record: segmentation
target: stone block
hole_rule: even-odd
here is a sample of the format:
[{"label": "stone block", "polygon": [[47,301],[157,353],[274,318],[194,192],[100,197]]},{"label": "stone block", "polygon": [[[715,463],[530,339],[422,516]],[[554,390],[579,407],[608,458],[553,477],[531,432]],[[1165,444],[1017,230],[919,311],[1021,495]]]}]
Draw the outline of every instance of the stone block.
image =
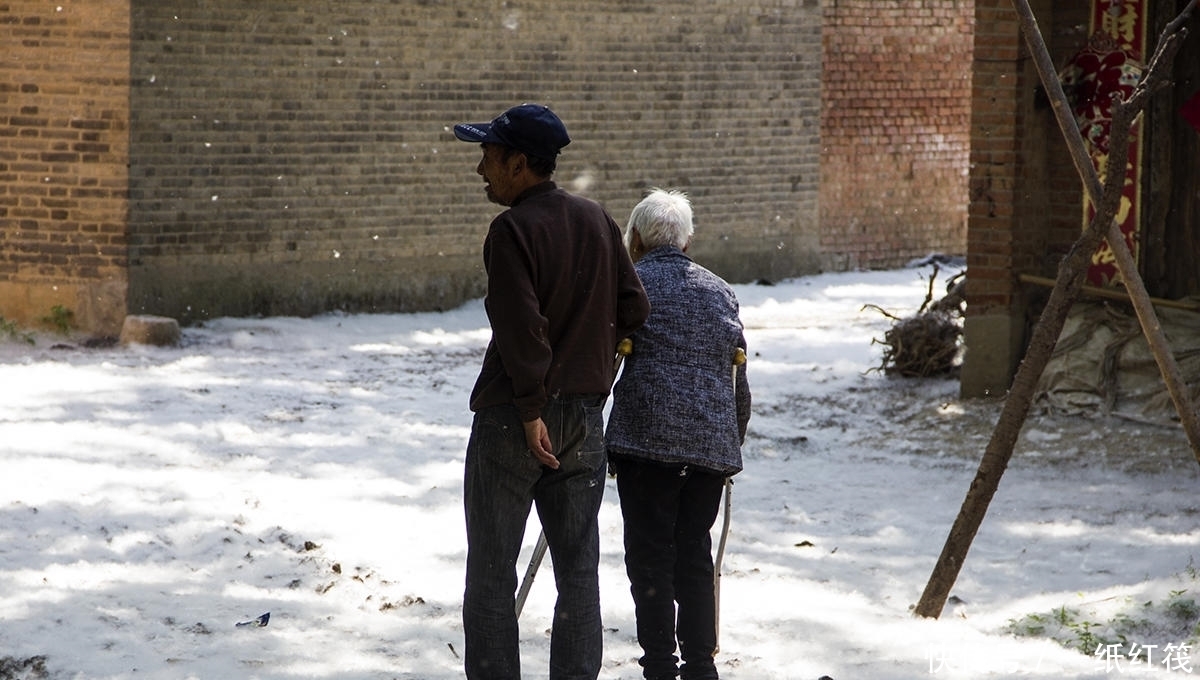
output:
[{"label": "stone block", "polygon": [[121,345],[140,344],[160,346],[174,346],[179,344],[181,336],[180,326],[174,318],[149,315],[130,315],[125,317],[120,336]]}]

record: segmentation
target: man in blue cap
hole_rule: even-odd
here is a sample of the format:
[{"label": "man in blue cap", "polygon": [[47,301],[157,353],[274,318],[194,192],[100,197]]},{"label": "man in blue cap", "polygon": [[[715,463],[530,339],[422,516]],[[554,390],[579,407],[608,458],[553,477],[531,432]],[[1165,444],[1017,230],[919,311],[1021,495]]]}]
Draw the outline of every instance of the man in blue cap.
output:
[{"label": "man in blue cap", "polygon": [[453,127],[458,140],[481,144],[482,156],[477,168],[489,200],[508,208],[492,220],[483,249],[488,288],[484,306],[493,332],[469,403],[474,416],[465,462],[464,500],[468,546],[464,600],[465,666],[467,680],[521,680],[515,600],[517,562],[531,506],[537,508],[551,555],[557,589],[550,652],[549,680],[595,680],[601,667],[602,641],[598,579],[599,543],[597,517],[603,493],[606,467],[602,411],[614,378],[613,360],[616,344],[639,328],[649,314],[649,304],[615,222],[597,202],[567,193],[552,180],[560,150],[571,141],[561,120],[544,105],[525,104],[511,108],[488,123],[464,123]]}]

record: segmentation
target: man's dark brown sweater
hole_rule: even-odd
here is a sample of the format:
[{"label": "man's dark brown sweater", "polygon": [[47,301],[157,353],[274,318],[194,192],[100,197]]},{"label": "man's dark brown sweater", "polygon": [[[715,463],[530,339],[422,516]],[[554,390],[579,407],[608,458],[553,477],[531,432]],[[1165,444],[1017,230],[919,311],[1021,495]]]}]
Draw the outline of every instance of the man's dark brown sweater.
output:
[{"label": "man's dark brown sweater", "polygon": [[469,403],[472,411],[512,402],[525,422],[537,419],[549,397],[609,394],[614,376],[613,362],[616,343],[636,331],[648,316],[649,302],[622,241],[619,227],[597,202],[570,194],[548,181],[526,191],[492,222],[483,248],[488,284],[485,306],[493,333]]}]

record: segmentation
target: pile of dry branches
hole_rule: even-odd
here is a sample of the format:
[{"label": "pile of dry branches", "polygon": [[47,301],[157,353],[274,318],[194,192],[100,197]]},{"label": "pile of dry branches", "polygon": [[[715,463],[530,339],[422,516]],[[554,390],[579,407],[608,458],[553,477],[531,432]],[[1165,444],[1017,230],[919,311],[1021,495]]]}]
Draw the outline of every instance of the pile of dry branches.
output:
[{"label": "pile of dry branches", "polygon": [[897,375],[905,377],[929,377],[955,374],[960,363],[959,358],[965,302],[965,271],[957,274],[948,281],[944,298],[933,300],[934,284],[940,269],[935,265],[931,275],[925,301],[914,315],[901,318],[875,305],[866,305],[863,309],[871,307],[895,321],[882,340],[875,338],[872,343],[884,345],[882,361],[877,370],[881,370],[887,375]]}]

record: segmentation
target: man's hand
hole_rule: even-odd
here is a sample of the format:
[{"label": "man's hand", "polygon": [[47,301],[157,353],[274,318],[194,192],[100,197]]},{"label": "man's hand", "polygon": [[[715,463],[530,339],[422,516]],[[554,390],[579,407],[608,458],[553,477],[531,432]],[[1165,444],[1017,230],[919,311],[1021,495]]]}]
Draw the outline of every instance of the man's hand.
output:
[{"label": "man's hand", "polygon": [[559,469],[559,462],[552,452],[552,446],[545,423],[541,418],[523,423],[528,448],[535,458],[544,465],[552,469]]}]

